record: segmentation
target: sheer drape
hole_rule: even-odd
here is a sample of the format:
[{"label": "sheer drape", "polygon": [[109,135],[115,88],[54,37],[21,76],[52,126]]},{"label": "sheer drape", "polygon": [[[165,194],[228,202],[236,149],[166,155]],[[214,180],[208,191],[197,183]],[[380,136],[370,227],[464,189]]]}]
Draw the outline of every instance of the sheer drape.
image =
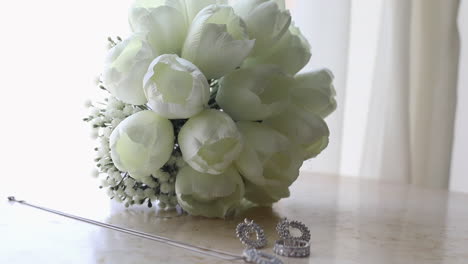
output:
[{"label": "sheer drape", "polygon": [[364,177],[377,178],[394,181],[407,181],[409,177],[410,164],[409,129],[409,105],[410,81],[409,70],[410,54],[409,50],[410,36],[410,22],[411,6],[410,1],[402,0],[400,1],[384,1],[376,59],[370,101],[369,113],[362,157],[360,175]]},{"label": "sheer drape", "polygon": [[468,1],[462,0],[460,5],[458,19],[458,27],[460,35],[460,51],[458,75],[457,105],[456,112],[454,139],[451,167],[450,182],[450,188],[451,190],[468,192],[468,164],[467,160],[468,140],[468,104],[465,103],[468,101],[468,48]]},{"label": "sheer drape", "polygon": [[[337,112],[329,118],[332,133],[331,146],[320,158],[306,163],[302,169],[320,172],[333,172],[345,175],[376,178],[386,181],[412,183],[419,185],[445,188],[449,185],[453,143],[457,90],[459,66],[459,34],[457,24],[457,17],[460,4],[459,0],[389,0],[315,1],[289,1],[297,22],[311,41],[313,52],[311,67],[322,66],[331,68],[339,78],[335,84],[340,104]],[[339,42],[329,41],[330,31],[342,34]],[[463,116],[464,112],[458,111],[458,116]]]},{"label": "sheer drape", "polygon": [[[345,100],[348,50],[350,3],[348,0],[329,1],[317,0],[306,0],[304,1],[289,1],[288,4],[295,22],[312,45],[312,58],[310,62],[304,70],[309,70],[322,67],[326,67],[332,70],[335,76],[334,84],[338,95],[337,100],[338,105],[344,105]],[[315,159],[306,162],[304,168],[327,173],[336,173],[340,167],[340,160],[342,145],[342,128],[344,113],[344,108],[340,107],[334,114],[327,119],[330,129],[334,134],[326,152]]]}]

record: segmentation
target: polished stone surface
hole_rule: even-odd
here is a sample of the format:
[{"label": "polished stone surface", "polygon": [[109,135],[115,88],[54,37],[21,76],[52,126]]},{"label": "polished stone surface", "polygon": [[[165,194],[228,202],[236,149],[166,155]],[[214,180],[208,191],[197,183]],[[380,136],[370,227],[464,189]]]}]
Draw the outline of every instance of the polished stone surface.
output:
[{"label": "polished stone surface", "polygon": [[[271,208],[260,208],[248,211],[235,219],[220,220],[186,216],[178,216],[172,212],[158,212],[154,209],[142,208],[126,209],[119,205],[109,203],[104,194],[89,199],[73,197],[47,200],[34,200],[35,203],[113,224],[163,236],[193,244],[241,253],[242,245],[235,236],[235,228],[246,216],[264,227],[268,241],[266,252],[271,252],[277,236],[275,229],[277,222],[283,217],[304,222],[311,230],[311,257],[303,259],[283,258],[284,263],[336,264],[399,263],[451,263],[468,263],[468,195],[448,192],[441,190],[417,188],[413,186],[386,184],[352,178],[310,175],[303,172],[298,181],[293,185],[290,198],[282,200]],[[102,264],[191,263],[209,264],[216,263],[230,263],[180,249],[68,219],[17,204],[9,204],[5,199],[0,204],[0,263],[98,263]]]}]

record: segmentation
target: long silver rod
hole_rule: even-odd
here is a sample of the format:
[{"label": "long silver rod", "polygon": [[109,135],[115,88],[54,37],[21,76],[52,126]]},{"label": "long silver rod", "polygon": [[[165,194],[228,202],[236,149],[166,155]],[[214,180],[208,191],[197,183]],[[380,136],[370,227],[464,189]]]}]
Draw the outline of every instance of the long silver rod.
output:
[{"label": "long silver rod", "polygon": [[113,225],[74,215],[51,209],[44,207],[31,204],[23,200],[18,200],[13,196],[9,196],[8,199],[11,202],[15,202],[58,215],[84,222],[102,227],[116,231],[124,233],[167,244],[176,247],[192,251],[198,253],[222,259],[231,261],[238,260],[245,260],[245,257],[227,252],[196,246],[181,242],[177,241],[164,237],[142,232]]}]

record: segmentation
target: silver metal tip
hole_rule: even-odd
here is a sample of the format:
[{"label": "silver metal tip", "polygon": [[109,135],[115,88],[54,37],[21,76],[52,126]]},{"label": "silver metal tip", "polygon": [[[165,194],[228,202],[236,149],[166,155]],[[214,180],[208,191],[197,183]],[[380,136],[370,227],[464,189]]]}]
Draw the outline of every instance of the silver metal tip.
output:
[{"label": "silver metal tip", "polygon": [[13,196],[9,196],[8,199],[10,201],[16,201],[15,197]]}]

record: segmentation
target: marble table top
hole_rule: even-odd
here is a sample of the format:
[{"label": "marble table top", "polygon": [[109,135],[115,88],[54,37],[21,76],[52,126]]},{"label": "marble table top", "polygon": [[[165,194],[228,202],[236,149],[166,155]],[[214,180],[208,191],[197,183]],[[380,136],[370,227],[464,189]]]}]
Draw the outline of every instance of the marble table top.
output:
[{"label": "marble table top", "polygon": [[[399,263],[451,263],[468,263],[468,195],[433,189],[427,189],[406,185],[387,184],[353,178],[314,175],[303,173],[291,189],[291,197],[280,201],[271,208],[259,208],[246,212],[234,219],[221,220],[187,216],[178,216],[173,212],[163,212],[143,207],[128,209],[110,202],[103,192],[89,200],[84,197],[66,197],[59,199],[43,200],[35,199],[35,203],[113,224],[159,235],[197,245],[239,253],[244,249],[234,234],[235,226],[246,216],[264,227],[269,242],[265,251],[271,253],[276,238],[275,226],[281,217],[303,221],[311,229],[311,257],[303,259],[283,258],[284,263],[336,264]],[[19,263],[89,263],[110,264],[133,263],[137,264],[156,263],[195,263],[200,264],[231,263],[195,253],[68,219],[21,205],[8,203],[5,196],[0,203],[0,263],[14,264]]]}]

